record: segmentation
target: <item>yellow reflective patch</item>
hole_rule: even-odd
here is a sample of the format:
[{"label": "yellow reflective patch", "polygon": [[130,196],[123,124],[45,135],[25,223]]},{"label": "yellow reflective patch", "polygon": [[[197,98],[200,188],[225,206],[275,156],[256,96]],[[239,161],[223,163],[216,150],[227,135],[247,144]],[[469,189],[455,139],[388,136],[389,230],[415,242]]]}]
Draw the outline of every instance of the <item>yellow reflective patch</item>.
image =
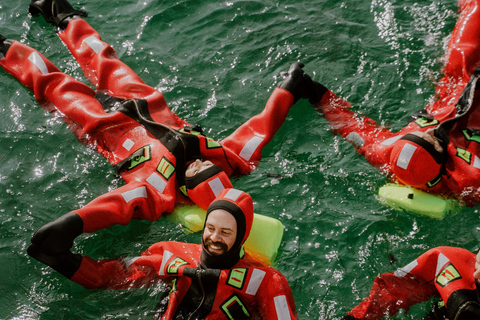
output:
[{"label": "yellow reflective patch", "polygon": [[185,185],[184,185],[180,187],[179,188],[179,189],[184,196],[188,197],[188,195],[187,190]]},{"label": "yellow reflective patch", "polygon": [[247,273],[247,269],[245,268],[235,268],[230,271],[228,281],[227,279],[227,284],[233,287],[238,289],[242,289]]},{"label": "yellow reflective patch", "polygon": [[220,143],[219,143],[213,139],[211,138],[205,137],[206,141],[206,145],[207,149],[210,149],[217,148],[221,147]]},{"label": "yellow reflective patch", "polygon": [[163,157],[158,166],[157,167],[157,171],[168,181],[175,171],[175,168],[172,162],[171,162],[164,157]]},{"label": "yellow reflective patch", "polygon": [[[221,305],[221,309],[230,320],[235,320],[234,314],[235,315],[239,315],[238,313],[243,313],[247,318],[251,316],[247,309],[238,296],[234,295],[233,295]],[[241,314],[240,315],[240,317],[244,318]]]},{"label": "yellow reflective patch", "polygon": [[134,157],[131,159],[129,167],[128,166],[127,170],[130,170],[143,163],[151,159],[150,146],[146,146],[136,151],[137,152],[142,149],[143,149],[143,155],[138,156]]},{"label": "yellow reflective patch", "polygon": [[167,267],[167,274],[178,274],[178,269],[180,266],[188,264],[189,263],[179,257],[177,257],[171,261]]},{"label": "yellow reflective patch", "polygon": [[416,118],[415,123],[418,125],[422,128],[430,126],[434,126],[438,124],[439,122],[439,121],[435,119],[431,120],[429,120],[425,118],[422,117],[417,119]]},{"label": "yellow reflective patch", "polygon": [[457,153],[456,155],[467,162],[469,165],[471,162],[472,153],[468,151],[464,149],[460,148],[457,147]]},{"label": "yellow reflective patch", "polygon": [[457,270],[453,265],[454,264],[449,263],[439,274],[437,277],[436,282],[443,287],[444,287],[453,281],[457,280],[462,278],[458,271]]},{"label": "yellow reflective patch", "polygon": [[471,135],[470,132],[471,134],[470,130],[466,129],[464,130],[462,130],[462,132],[467,140],[472,141],[476,141],[474,142],[480,143],[480,136],[472,133]]}]

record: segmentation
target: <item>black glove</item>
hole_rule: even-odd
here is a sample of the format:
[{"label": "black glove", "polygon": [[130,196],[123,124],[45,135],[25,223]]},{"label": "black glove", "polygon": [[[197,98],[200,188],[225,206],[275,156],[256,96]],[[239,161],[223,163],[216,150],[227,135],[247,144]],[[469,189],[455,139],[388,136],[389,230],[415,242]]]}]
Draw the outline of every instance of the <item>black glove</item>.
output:
[{"label": "black glove", "polygon": [[359,319],[352,317],[354,316],[346,315],[342,317],[341,320],[357,320]]},{"label": "black glove", "polygon": [[312,104],[318,102],[327,90],[324,86],[317,82],[312,81],[311,77],[302,70],[304,64],[300,62],[297,62],[292,64],[287,72],[282,72],[281,75],[284,79],[279,83],[278,87],[282,88],[290,92],[294,97],[294,103],[303,98],[308,99]]},{"label": "black glove", "polygon": [[194,279],[201,279],[202,282],[218,282],[221,273],[221,269],[207,269],[197,268],[185,267],[183,270],[183,275]]},{"label": "black glove", "polygon": [[41,13],[47,23],[51,24],[62,29],[62,30],[66,29],[67,24],[69,20],[75,16],[78,17],[87,17],[87,13],[83,10],[75,10],[67,0],[31,0],[29,7],[29,12],[33,17]]},{"label": "black glove", "polygon": [[39,228],[32,237],[31,241],[33,245],[38,246],[41,251],[45,254],[54,256],[59,254],[63,254],[68,251],[69,251],[73,244],[73,240],[83,232],[83,220],[79,215],[73,212],[70,212]]},{"label": "black glove", "polygon": [[13,40],[6,39],[4,36],[0,35],[0,53],[4,56],[6,55],[7,51],[12,43],[13,43]]},{"label": "black glove", "polygon": [[54,255],[48,255],[43,252],[40,247],[32,243],[27,249],[27,253],[32,257],[41,262],[49,266],[64,276],[70,279],[76,272],[79,268],[81,264],[82,259],[82,255],[78,254],[74,254],[68,250],[60,254]]}]

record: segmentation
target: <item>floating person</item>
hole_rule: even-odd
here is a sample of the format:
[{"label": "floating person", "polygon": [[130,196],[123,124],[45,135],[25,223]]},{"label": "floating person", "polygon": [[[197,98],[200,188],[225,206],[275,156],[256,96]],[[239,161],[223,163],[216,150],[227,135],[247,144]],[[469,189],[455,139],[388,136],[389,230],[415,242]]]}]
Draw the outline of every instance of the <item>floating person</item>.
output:
[{"label": "floating person", "polygon": [[447,58],[443,76],[436,88],[437,99],[427,106],[425,110],[420,111],[411,116],[409,124],[398,132],[393,132],[371,119],[353,112],[349,103],[328,90],[318,101],[312,101],[318,110],[328,120],[334,131],[354,145],[358,152],[365,157],[368,162],[390,176],[393,181],[425,191],[429,193],[449,197],[471,206],[480,202],[480,114],[479,110],[480,100],[477,81],[480,76],[480,9],[478,0],[461,0],[460,5],[460,16],[451,37],[446,54]]},{"label": "floating person", "polygon": [[[399,269],[393,273],[387,273],[375,278],[369,297],[353,308],[342,320],[362,319],[366,320],[381,319],[388,315],[393,315],[403,309],[408,311],[410,307],[418,303],[429,300],[433,297],[441,298],[425,319],[433,319],[467,320],[480,319],[480,288],[474,274],[479,278],[480,271],[476,265],[476,257],[474,253],[461,248],[451,247],[438,247],[429,250],[404,267]],[[480,251],[477,259],[480,263]]]},{"label": "floating person", "polygon": [[[58,34],[80,65],[87,78],[95,87],[96,91],[62,72],[36,50],[16,41],[0,36],[0,66],[33,92],[38,103],[45,109],[61,117],[79,141],[104,155],[127,184],[94,199],[84,206],[67,213],[42,227],[34,240],[36,245],[43,246],[53,254],[58,254],[71,248],[75,238],[83,233],[89,233],[118,224],[126,225],[133,219],[155,220],[172,212],[177,203],[195,203],[205,209],[224,188],[232,187],[229,176],[249,174],[259,163],[263,147],[269,142],[285,120],[291,106],[308,92],[304,87],[312,84],[310,77],[303,77],[300,64],[294,64],[273,92],[262,112],[250,119],[220,143],[205,136],[199,127],[190,125],[169,110],[162,93],[144,83],[129,67],[119,60],[113,48],[101,40],[100,35],[83,19],[87,12],[74,9],[66,0],[31,0],[29,10],[32,15],[41,14],[47,22],[55,26]],[[185,178],[185,171],[191,171],[194,177]]]},{"label": "floating person", "polygon": [[138,257],[96,261],[89,257],[68,252],[57,255],[50,255],[34,244],[29,247],[29,254],[50,266],[71,280],[89,289],[98,288],[123,289],[150,286],[162,280],[173,287],[166,302],[160,304],[154,318],[163,319],[254,319],[297,319],[296,309],[291,290],[286,279],[280,272],[262,263],[243,251],[243,244],[250,234],[253,218],[253,203],[249,194],[236,189],[230,188],[221,191],[219,195],[209,206],[202,236],[202,244],[194,244],[171,241],[159,242],[151,246]]}]

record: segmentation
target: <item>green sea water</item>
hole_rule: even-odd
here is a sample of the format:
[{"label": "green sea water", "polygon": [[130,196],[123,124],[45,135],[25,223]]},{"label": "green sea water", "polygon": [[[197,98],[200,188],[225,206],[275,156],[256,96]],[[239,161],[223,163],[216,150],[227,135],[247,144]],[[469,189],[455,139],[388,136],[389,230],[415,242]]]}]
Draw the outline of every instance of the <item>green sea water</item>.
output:
[{"label": "green sea water", "polygon": [[[422,108],[432,99],[436,82],[440,78],[443,53],[458,16],[457,1],[397,0],[205,1],[125,0],[110,1],[76,0],[71,4],[87,9],[87,20],[116,50],[120,58],[141,76],[144,81],[162,91],[171,109],[190,123],[198,123],[215,139],[223,139],[250,117],[260,112],[279,79],[279,73],[298,60],[305,62],[305,70],[314,78],[354,104],[356,110],[396,130],[404,126],[409,115]],[[300,101],[291,110],[285,123],[273,140],[264,150],[261,165],[249,175],[235,179],[234,186],[250,193],[254,199],[256,212],[279,219],[286,227],[276,266],[287,278],[292,289],[300,319],[337,319],[367,296],[374,277],[407,264],[428,249],[439,245],[460,246],[475,252],[479,246],[478,208],[466,208],[438,221],[383,206],[376,197],[379,188],[387,182],[383,175],[358,156],[350,144],[332,134],[326,121],[305,101]],[[50,116],[37,104],[33,95],[2,70],[0,80],[0,319],[150,319],[163,290],[161,286],[126,291],[86,290],[27,256],[26,249],[35,230],[44,224],[123,184],[104,158],[80,144],[61,121]],[[98,259],[136,255],[155,242],[166,240],[199,242],[199,234],[187,235],[163,218],[157,222],[133,221],[130,225],[79,236],[73,249]],[[65,72],[82,81],[86,81],[76,63],[50,26],[41,19],[28,17],[28,0],[11,1],[1,0],[0,5],[0,34],[36,48]],[[425,302],[394,319],[416,319],[424,315],[431,303]]]}]

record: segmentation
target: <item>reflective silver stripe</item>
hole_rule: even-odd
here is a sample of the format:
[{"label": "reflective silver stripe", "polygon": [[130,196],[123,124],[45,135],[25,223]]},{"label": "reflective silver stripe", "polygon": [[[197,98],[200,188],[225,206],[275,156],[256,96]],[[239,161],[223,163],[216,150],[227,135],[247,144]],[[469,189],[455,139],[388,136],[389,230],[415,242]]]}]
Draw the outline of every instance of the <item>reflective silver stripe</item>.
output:
[{"label": "reflective silver stripe", "polygon": [[274,297],[274,301],[277,317],[277,319],[282,320],[291,320],[289,307],[285,295],[281,295],[281,296]]},{"label": "reflective silver stripe", "polygon": [[147,182],[155,188],[158,192],[163,193],[167,185],[167,182],[160,177],[159,175],[154,172],[146,179]]},{"label": "reflective silver stripe", "polygon": [[229,200],[235,201],[237,200],[239,196],[244,192],[237,189],[235,189],[233,188],[228,191],[227,192],[224,196],[224,198],[231,199]]},{"label": "reflective silver stripe", "polygon": [[245,144],[240,153],[239,156],[248,161],[251,157],[259,145],[264,139],[256,136],[252,138]]},{"label": "reflective silver stripe", "polygon": [[417,148],[417,147],[411,144],[407,143],[406,143],[402,149],[398,158],[396,164],[399,167],[406,170],[414,153]]},{"label": "reflective silver stripe", "polygon": [[132,147],[133,147],[135,143],[130,139],[126,139],[122,145],[127,151],[130,151]]},{"label": "reflective silver stripe", "polygon": [[28,59],[45,75],[49,73],[47,67],[45,63],[38,53],[37,52],[33,52],[29,57]]},{"label": "reflective silver stripe", "polygon": [[439,276],[438,275],[441,271],[443,268],[443,266],[449,262],[449,260],[446,256],[441,253],[440,253],[437,259],[437,264],[435,276]]},{"label": "reflective silver stripe", "polygon": [[88,45],[98,54],[105,46],[100,40],[93,36],[89,36],[83,40]]},{"label": "reflective silver stripe", "polygon": [[352,132],[346,136],[346,140],[358,147],[363,147],[365,142],[363,138],[356,132]]},{"label": "reflective silver stripe", "polygon": [[208,184],[212,191],[216,198],[220,193],[220,192],[224,190],[225,188],[220,179],[218,178],[216,178],[209,182],[208,183]]},{"label": "reflective silver stripe", "polygon": [[394,143],[399,140],[399,139],[403,137],[403,135],[397,135],[399,136],[392,137],[387,139],[380,143],[383,145],[390,145]]},{"label": "reflective silver stripe", "polygon": [[479,157],[475,155],[474,158],[473,167],[479,169],[480,169],[480,158],[477,158]]},{"label": "reflective silver stripe", "polygon": [[418,264],[417,260],[414,260],[404,267],[402,268],[400,268],[394,272],[395,276],[399,277],[403,277],[406,275],[418,265]]},{"label": "reflective silver stripe", "polygon": [[251,277],[246,290],[246,293],[251,295],[255,295],[257,291],[263,280],[266,273],[265,271],[257,269],[254,269]]},{"label": "reflective silver stripe", "polygon": [[137,198],[147,198],[147,196],[146,187],[142,186],[143,187],[138,187],[138,188],[127,191],[121,194],[127,203]]},{"label": "reflective silver stripe", "polygon": [[125,263],[126,267],[127,268],[131,266],[134,262],[140,258],[141,257],[136,257],[132,258],[126,258],[122,261]]},{"label": "reflective silver stripe", "polygon": [[162,260],[161,266],[158,272],[158,273],[160,276],[165,275],[164,269],[167,262],[173,255],[173,253],[169,251],[165,250],[163,255]]}]

